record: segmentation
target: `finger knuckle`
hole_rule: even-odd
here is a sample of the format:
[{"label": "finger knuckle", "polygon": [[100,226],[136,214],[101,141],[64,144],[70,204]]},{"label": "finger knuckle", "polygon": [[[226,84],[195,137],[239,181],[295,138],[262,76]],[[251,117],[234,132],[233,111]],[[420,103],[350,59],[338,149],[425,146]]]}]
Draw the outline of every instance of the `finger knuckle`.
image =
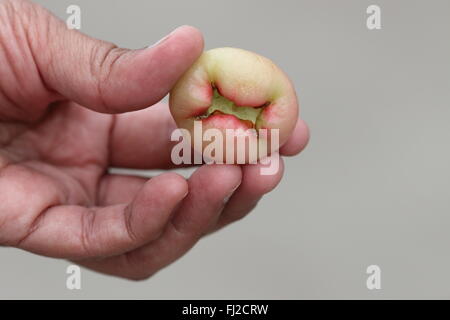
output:
[{"label": "finger knuckle", "polygon": [[123,217],[126,231],[131,243],[135,243],[139,240],[135,232],[134,231],[132,222],[133,216],[133,211],[132,204],[128,204],[125,208]]},{"label": "finger knuckle", "polygon": [[93,239],[95,219],[96,213],[92,210],[88,209],[85,213],[81,215],[81,231],[80,235],[81,251],[80,255],[88,257],[92,257],[96,256],[95,249],[95,239]]},{"label": "finger knuckle", "polygon": [[90,56],[89,61],[90,73],[97,91],[98,104],[109,113],[115,113],[120,112],[114,106],[114,102],[109,98],[110,94],[109,88],[111,87],[111,75],[117,63],[128,50],[118,47],[113,43],[95,42],[90,49]]},{"label": "finger knuckle", "polygon": [[[32,117],[29,106],[30,101],[35,104],[38,116],[46,104],[47,100],[52,96],[43,77],[39,70],[39,60],[48,60],[46,64],[52,66],[51,59],[47,58],[45,53],[48,48],[48,39],[52,36],[48,34],[53,30],[51,25],[54,18],[44,9],[37,4],[22,0],[7,0],[0,2],[0,50],[6,53],[2,56],[2,62],[5,66],[5,73],[8,72],[8,77],[1,79],[2,84],[6,84],[3,81],[20,84],[20,95],[10,86],[5,86],[4,94],[12,104],[19,107],[16,111],[25,112]],[[39,100],[43,103],[35,103]]]}]

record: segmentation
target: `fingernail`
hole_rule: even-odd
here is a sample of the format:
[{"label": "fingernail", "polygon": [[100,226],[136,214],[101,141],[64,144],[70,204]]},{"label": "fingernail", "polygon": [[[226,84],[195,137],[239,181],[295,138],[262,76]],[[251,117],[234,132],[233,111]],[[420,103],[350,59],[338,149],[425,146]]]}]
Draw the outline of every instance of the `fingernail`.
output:
[{"label": "fingernail", "polygon": [[240,185],[240,183],[235,187],[234,187],[232,191],[231,190],[230,194],[225,197],[223,202],[224,202],[225,205],[229,200],[236,190]]},{"label": "fingernail", "polygon": [[155,43],[147,47],[147,48],[151,48],[159,45],[165,41],[173,35],[176,31],[182,27],[184,26],[180,26],[175,29],[170,33],[159,40]]}]

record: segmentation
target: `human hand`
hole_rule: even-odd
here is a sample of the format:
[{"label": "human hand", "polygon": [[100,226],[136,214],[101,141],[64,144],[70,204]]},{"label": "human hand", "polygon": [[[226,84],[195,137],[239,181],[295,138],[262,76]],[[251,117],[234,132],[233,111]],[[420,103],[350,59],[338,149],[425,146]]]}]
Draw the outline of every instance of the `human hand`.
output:
[{"label": "human hand", "polygon": [[[0,1],[0,173],[0,245],[19,248],[42,255],[73,260],[79,264],[101,272],[133,279],[145,279],[184,254],[203,236],[243,217],[254,208],[261,197],[275,187],[282,177],[282,160],[277,175],[261,176],[259,165],[207,165],[199,167],[188,180],[170,171],[151,179],[107,173],[109,166],[144,169],[169,169],[174,167],[169,156],[173,144],[169,139],[175,125],[166,105],[157,102],[166,95],[177,80],[203,51],[202,33],[191,27],[181,27],[153,47],[137,50],[121,49],[110,43],[93,39],[73,30],[68,30],[64,24],[38,5],[22,0]],[[282,155],[295,155],[304,148],[308,140],[308,130],[304,122],[300,120],[288,143],[279,150]]]}]

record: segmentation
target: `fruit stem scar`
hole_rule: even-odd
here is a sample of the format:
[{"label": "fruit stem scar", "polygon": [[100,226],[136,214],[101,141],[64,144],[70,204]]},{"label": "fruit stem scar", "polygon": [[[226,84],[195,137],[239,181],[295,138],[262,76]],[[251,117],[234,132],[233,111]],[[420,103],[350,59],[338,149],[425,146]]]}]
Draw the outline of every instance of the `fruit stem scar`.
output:
[{"label": "fruit stem scar", "polygon": [[218,113],[232,115],[241,120],[251,122],[253,127],[255,127],[256,123],[264,108],[268,106],[270,103],[266,103],[261,106],[257,107],[242,106],[238,106],[232,101],[221,95],[216,87],[213,86],[213,96],[211,104],[207,110],[204,114],[197,117],[197,119],[203,119],[207,118],[212,115]]}]

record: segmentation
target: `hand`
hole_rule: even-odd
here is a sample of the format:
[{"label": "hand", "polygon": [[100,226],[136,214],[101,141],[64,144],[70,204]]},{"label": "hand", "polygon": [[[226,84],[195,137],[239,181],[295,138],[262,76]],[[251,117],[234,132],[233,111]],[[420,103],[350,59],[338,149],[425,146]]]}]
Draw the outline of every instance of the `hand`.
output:
[{"label": "hand", "polygon": [[[170,152],[173,145],[169,136],[176,127],[166,105],[157,102],[166,95],[175,82],[203,51],[202,34],[194,28],[186,26],[179,28],[153,47],[137,50],[121,49],[110,43],[93,39],[73,30],[68,30],[64,24],[38,5],[22,0],[0,1],[0,245],[16,247],[46,256],[75,260],[79,264],[101,272],[133,279],[147,278],[185,253],[204,235],[243,217],[254,208],[260,198],[279,183],[283,169],[275,176],[261,176],[258,166],[211,165],[199,167],[188,180],[169,172],[150,179],[107,173],[110,166],[145,169],[172,168]],[[295,155],[303,149],[308,139],[308,129],[301,119],[290,140],[279,152],[283,155]]]}]

